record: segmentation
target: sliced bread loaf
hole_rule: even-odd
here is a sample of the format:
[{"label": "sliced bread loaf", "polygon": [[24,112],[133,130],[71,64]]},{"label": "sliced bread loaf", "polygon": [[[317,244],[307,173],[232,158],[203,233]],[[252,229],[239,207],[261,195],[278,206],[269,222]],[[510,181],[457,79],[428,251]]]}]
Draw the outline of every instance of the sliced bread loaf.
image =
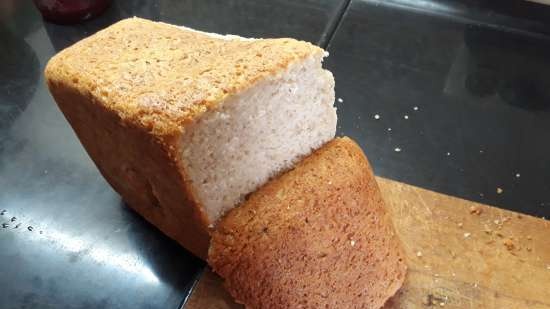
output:
[{"label": "sliced bread loaf", "polygon": [[167,24],[132,17],[119,22],[65,49],[50,60],[46,69],[46,78],[51,93],[87,151],[106,179],[130,206],[165,233],[199,256],[206,257],[209,239],[208,227],[213,225],[221,215],[242,201],[243,197],[282,171],[289,168],[298,160],[334,137],[336,125],[336,115],[334,107],[334,81],[332,75],[320,66],[325,51],[311,44],[291,39],[244,39],[233,36],[215,36]]}]

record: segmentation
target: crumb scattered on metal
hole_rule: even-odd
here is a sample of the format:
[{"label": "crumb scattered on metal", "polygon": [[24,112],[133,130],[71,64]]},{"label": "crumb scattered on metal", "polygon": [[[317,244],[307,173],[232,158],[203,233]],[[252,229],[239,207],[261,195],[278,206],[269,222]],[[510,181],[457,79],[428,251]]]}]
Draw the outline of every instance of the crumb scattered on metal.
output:
[{"label": "crumb scattered on metal", "polygon": [[395,150],[393,151],[397,152],[401,152],[403,150],[401,148],[397,147],[393,149]]},{"label": "crumb scattered on metal", "polygon": [[378,120],[382,117],[378,114],[375,114],[374,117],[375,120]]},{"label": "crumb scattered on metal", "polygon": [[452,154],[449,152],[447,152],[446,155],[449,156]]},{"label": "crumb scattered on metal", "polygon": [[520,176],[520,173],[516,173],[515,176],[516,178],[520,178],[521,174]]},{"label": "crumb scattered on metal", "polygon": [[414,106],[413,109],[413,110],[418,111],[419,110],[418,106]]},{"label": "crumb scattered on metal", "polygon": [[342,103],[343,101],[343,99],[341,98],[339,98],[337,99],[339,103]]},{"label": "crumb scattered on metal", "polygon": [[498,186],[496,190],[497,194],[502,194],[503,193],[503,189],[499,187]]},{"label": "crumb scattered on metal", "polygon": [[407,119],[405,120],[409,119],[409,116],[408,115],[404,115],[404,119]]},{"label": "crumb scattered on metal", "polygon": [[388,130],[386,131],[392,131],[392,128],[390,127],[386,129]]}]

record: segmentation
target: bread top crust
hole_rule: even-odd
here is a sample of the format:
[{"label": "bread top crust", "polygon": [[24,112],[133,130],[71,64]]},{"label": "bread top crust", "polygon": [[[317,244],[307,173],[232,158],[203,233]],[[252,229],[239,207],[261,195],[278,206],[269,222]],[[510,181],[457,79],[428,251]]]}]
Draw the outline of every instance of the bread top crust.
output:
[{"label": "bread top crust", "polygon": [[283,71],[291,64],[311,56],[323,57],[324,50],[309,43],[286,38],[244,40],[234,36],[222,37],[136,17],[123,20],[87,38],[60,52],[49,61],[45,74],[49,84],[56,83],[75,88],[119,115],[122,119],[147,130],[158,136],[175,136],[181,134],[184,126],[210,109],[214,109],[226,98],[252,86],[257,82]]}]

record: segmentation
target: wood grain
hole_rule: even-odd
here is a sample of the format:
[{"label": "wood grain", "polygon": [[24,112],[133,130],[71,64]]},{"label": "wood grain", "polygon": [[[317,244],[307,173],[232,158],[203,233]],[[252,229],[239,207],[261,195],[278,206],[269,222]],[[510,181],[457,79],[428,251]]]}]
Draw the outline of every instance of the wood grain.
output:
[{"label": "wood grain", "polygon": [[[457,308],[512,309],[517,308],[550,309],[550,222],[540,219],[468,201],[382,178],[377,178],[387,205],[392,215],[396,229],[404,245],[409,269],[405,284],[395,297],[386,304],[385,309],[410,308]],[[235,309],[243,307],[234,303],[224,289],[220,277],[206,270],[184,309]]]}]

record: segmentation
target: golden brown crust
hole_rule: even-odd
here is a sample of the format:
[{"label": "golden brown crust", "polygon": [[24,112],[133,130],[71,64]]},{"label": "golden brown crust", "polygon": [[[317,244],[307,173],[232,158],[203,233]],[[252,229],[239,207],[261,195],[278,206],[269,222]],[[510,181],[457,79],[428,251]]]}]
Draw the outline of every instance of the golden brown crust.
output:
[{"label": "golden brown crust", "polygon": [[50,81],[64,83],[84,93],[93,95],[107,108],[118,114],[124,120],[146,128],[158,135],[172,135],[182,130],[183,125],[193,120],[228,97],[252,86],[255,82],[282,71],[292,63],[313,55],[322,55],[323,50],[309,43],[290,39],[269,39],[247,40],[215,38],[203,33],[186,30],[170,25],[137,18],[129,18],[121,21],[85,39],[62,51],[51,59],[46,69],[46,75]]},{"label": "golden brown crust", "polygon": [[50,91],[83,145],[103,175],[116,191],[122,195],[127,204],[154,225],[196,255],[205,259],[209,241],[206,218],[188,190],[189,186],[185,182],[177,156],[179,138],[170,139],[160,139],[146,132],[141,128],[126,122],[96,101],[93,96],[85,97],[79,92],[62,84],[49,83]]},{"label": "golden brown crust", "polygon": [[225,279],[227,288],[236,300],[250,308],[378,308],[402,285],[406,271],[401,248],[368,162],[360,148],[347,137],[333,140],[300,163],[295,169],[272,181],[251,195],[243,205],[230,211],[219,223],[212,237],[208,260],[213,269]]}]

